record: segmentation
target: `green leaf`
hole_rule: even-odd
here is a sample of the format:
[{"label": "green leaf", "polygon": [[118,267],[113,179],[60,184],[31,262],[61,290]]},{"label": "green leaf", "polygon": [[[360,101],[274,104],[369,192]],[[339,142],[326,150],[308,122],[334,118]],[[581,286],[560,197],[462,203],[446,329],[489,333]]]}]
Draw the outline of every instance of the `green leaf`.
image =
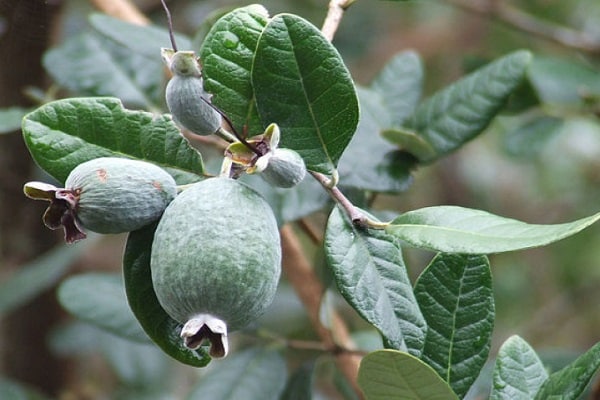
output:
[{"label": "green leaf", "polygon": [[347,220],[339,208],[334,208],[328,220],[325,238],[325,248],[327,259],[334,275],[339,291],[358,313],[381,332],[387,347],[405,350],[416,356],[420,356],[427,328],[413,292],[401,254],[401,250],[398,241],[392,236],[376,230],[363,231],[356,228]]},{"label": "green leaf", "polygon": [[250,400],[278,400],[284,388],[287,377],[287,369],[285,361],[278,351],[271,349],[266,349],[255,347],[247,350],[229,355],[226,359],[215,365],[200,381],[193,389],[187,399],[191,400],[200,399],[223,400],[235,400],[239,399]]},{"label": "green leaf", "polygon": [[364,357],[359,368],[358,383],[365,395],[366,400],[458,400],[458,398],[447,383],[443,381],[432,368],[417,358],[409,354],[393,350],[381,350],[371,353]]},{"label": "green leaf", "polygon": [[70,277],[61,284],[58,289],[58,298],[61,305],[72,314],[85,321],[114,334],[133,341],[148,342],[148,337],[141,329],[128,306],[121,277],[113,273],[87,273]]},{"label": "green leaf", "polygon": [[535,400],[577,400],[583,392],[596,372],[600,367],[600,343],[598,343],[589,350],[563,369],[552,374],[544,383],[539,391],[535,396]]},{"label": "green leaf", "polygon": [[57,47],[50,50],[43,56],[43,64],[56,83],[80,96],[112,96],[120,98],[127,106],[158,110],[164,102],[163,88],[161,84],[163,73],[163,67],[159,48],[156,49],[156,56],[152,58],[132,52],[128,49],[108,39],[92,33],[85,33],[69,39]]},{"label": "green leaf", "polygon": [[341,185],[345,187],[350,187],[379,192],[400,192],[406,190],[412,182],[411,170],[416,164],[415,158],[398,150],[398,148],[381,137],[378,133],[392,122],[383,102],[384,98],[375,91],[358,87],[357,91],[360,101],[361,117],[355,134],[339,161],[339,173]]},{"label": "green leaf", "polygon": [[428,327],[426,339],[421,358],[431,366],[452,388],[459,397],[463,397],[476,379],[487,359],[489,353],[495,313],[490,266],[487,257],[452,254],[438,254],[419,278],[415,286],[415,295]]},{"label": "green leaf", "polygon": [[0,134],[10,133],[18,131],[21,127],[21,123],[22,119],[27,113],[32,110],[24,108],[18,107],[11,107],[9,108],[0,109]]},{"label": "green leaf", "polygon": [[284,391],[279,400],[310,400],[313,398],[312,391],[315,369],[315,364],[312,362],[308,362],[299,367],[290,378],[287,383]]},{"label": "green leaf", "polygon": [[30,300],[43,291],[51,287],[59,281],[67,272],[69,268],[73,263],[94,241],[90,236],[88,240],[67,246],[59,246],[42,255],[38,258],[20,267],[18,271],[4,280],[0,286],[0,316],[8,313]]},{"label": "green leaf", "polygon": [[298,16],[287,14],[280,14],[270,21],[260,37],[251,74],[259,113],[264,124],[277,123],[282,131],[280,146],[296,150],[303,158],[308,169],[331,174],[355,131],[358,123],[358,101],[351,76],[337,51],[320,32],[316,27]]},{"label": "green leaf", "polygon": [[515,335],[506,340],[500,348],[498,354],[496,361],[493,378],[493,385],[490,400],[529,400],[533,398],[547,378],[548,375],[541,361],[536,353],[530,345],[520,337]]},{"label": "green leaf", "polygon": [[419,209],[405,213],[397,217],[385,228],[386,232],[390,233],[414,246],[447,253],[486,254],[512,251],[546,245],[573,235],[591,225],[600,219],[600,213],[568,223],[543,225],[537,224],[529,224],[516,220],[493,215],[484,211],[452,206],[437,206]]},{"label": "green leaf", "polygon": [[124,278],[126,294],[131,310],[146,333],[166,354],[183,363],[196,367],[204,367],[210,362],[210,358],[204,349],[191,350],[186,347],[179,335],[182,325],[170,317],[159,304],[152,283],[150,265],[151,248],[156,224],[149,226],[130,233],[126,245],[123,261]]},{"label": "green leaf", "polygon": [[212,102],[229,117],[238,132],[244,132],[245,126],[249,135],[262,134],[264,127],[260,120],[256,107],[251,79],[251,70],[259,37],[268,21],[268,12],[264,7],[256,4],[237,9],[223,16],[214,24],[204,40],[200,53],[203,66],[204,87],[208,92],[213,93]]},{"label": "green leaf", "polygon": [[528,78],[542,102],[553,104],[563,104],[571,106],[574,104],[581,103],[584,95],[600,97],[600,82],[598,79],[599,70],[588,65],[577,62],[573,59],[565,59],[541,56],[536,56],[529,69],[528,74]]},{"label": "green leaf", "polygon": [[[89,21],[96,32],[128,49],[135,54],[143,55],[149,60],[153,60],[160,64],[160,48],[172,48],[168,30],[154,25],[140,25],[127,22],[104,14],[94,13],[89,17]],[[192,50],[192,45],[190,39],[183,35],[179,34],[175,34],[175,39],[179,50]],[[155,79],[159,81],[160,74]]]},{"label": "green leaf", "polygon": [[399,148],[413,155],[419,160],[423,160],[436,157],[436,150],[421,136],[405,129],[399,128],[392,128],[390,129],[386,129],[381,132],[382,136],[391,142],[396,144]]},{"label": "green leaf", "polygon": [[81,163],[101,156],[116,156],[132,158],[152,162],[168,170],[180,184],[198,181],[204,170],[201,157],[182,136],[170,117],[165,115],[159,116],[145,111],[132,111],[125,109],[119,99],[111,98],[72,98],[48,103],[27,115],[23,121],[23,135],[28,148],[34,159],[40,167],[60,182],[64,182],[71,170]]},{"label": "green leaf", "polygon": [[401,126],[404,122],[414,111],[421,97],[422,86],[423,82],[423,68],[419,55],[413,51],[405,51],[395,55],[384,67],[370,84],[369,88],[377,93],[381,96],[386,111],[391,118],[391,125],[384,128],[392,126],[397,127]]},{"label": "green leaf", "polygon": [[501,58],[478,70],[434,95],[419,106],[412,119],[408,121],[408,128],[420,135],[435,149],[436,155],[420,161],[429,162],[456,149],[482,132],[501,109],[513,91],[519,87],[525,75],[527,67],[531,60],[531,54],[526,51],[519,51]]}]

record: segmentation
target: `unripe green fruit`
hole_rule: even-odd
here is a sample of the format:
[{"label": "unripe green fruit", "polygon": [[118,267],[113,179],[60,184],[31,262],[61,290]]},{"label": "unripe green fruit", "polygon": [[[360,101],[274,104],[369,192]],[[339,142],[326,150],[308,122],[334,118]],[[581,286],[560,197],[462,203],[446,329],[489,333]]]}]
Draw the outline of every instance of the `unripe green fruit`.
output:
[{"label": "unripe green fruit", "polygon": [[174,120],[179,126],[199,135],[209,135],[214,133],[220,128],[222,116],[203,99],[208,100],[209,96],[203,89],[203,82],[201,75],[200,68],[193,52],[188,52],[180,51],[173,54],[169,66],[173,76],[168,83],[166,89],[166,102]]},{"label": "unripe green fruit", "polygon": [[103,157],[84,162],[72,170],[65,183],[66,189],[57,192],[57,198],[64,198],[68,201],[75,201],[74,209],[77,219],[83,227],[98,233],[118,233],[136,230],[158,219],[175,196],[177,191],[176,184],[173,178],[161,168],[148,162],[112,157]]},{"label": "unripe green fruit", "polygon": [[167,314],[184,325],[181,335],[189,348],[198,348],[205,339],[211,341],[211,356],[220,357],[227,355],[227,332],[243,328],[261,315],[273,300],[281,271],[281,250],[277,223],[270,207],[261,196],[252,189],[233,179],[221,177],[207,179],[184,190],[167,208],[157,227],[152,247],[151,262],[152,281],[158,299]]},{"label": "unripe green fruit", "polygon": [[268,163],[260,175],[265,180],[275,186],[283,188],[290,188],[295,186],[303,180],[306,174],[306,168],[303,160],[299,154],[291,149],[281,148],[277,148],[272,151],[272,155],[268,159]]}]

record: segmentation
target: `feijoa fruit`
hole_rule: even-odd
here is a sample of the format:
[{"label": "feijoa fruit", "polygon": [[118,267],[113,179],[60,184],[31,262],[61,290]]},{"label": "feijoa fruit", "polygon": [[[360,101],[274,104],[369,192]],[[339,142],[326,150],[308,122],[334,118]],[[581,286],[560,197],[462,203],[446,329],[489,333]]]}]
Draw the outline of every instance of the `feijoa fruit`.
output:
[{"label": "feijoa fruit", "polygon": [[210,354],[214,357],[224,357],[228,352],[227,332],[240,329],[257,319],[273,301],[281,270],[281,250],[277,223],[270,207],[258,193],[244,184],[229,178],[219,177],[206,179],[184,190],[166,209],[157,227],[152,245],[151,268],[153,285],[160,304],[171,317],[183,324],[181,335],[186,346],[193,349],[197,348],[207,339],[211,345]]},{"label": "feijoa fruit", "polygon": [[176,195],[177,189],[174,179],[163,169],[149,162],[113,157],[101,157],[80,164],[71,171],[65,182],[65,188],[57,188],[52,185],[39,182],[30,182],[25,185],[25,194],[32,198],[48,200],[51,204],[44,215],[44,223],[53,230],[62,226],[65,230],[65,239],[69,243],[85,238],[84,228],[99,233],[120,233],[136,230],[157,220]]},{"label": "feijoa fruit", "polygon": [[200,135],[209,135],[214,133],[220,128],[222,116],[208,103],[209,95],[204,90],[200,66],[193,51],[182,51],[174,52],[163,48],[163,57],[173,75],[166,86],[166,102],[174,121],[181,127],[193,133]]}]

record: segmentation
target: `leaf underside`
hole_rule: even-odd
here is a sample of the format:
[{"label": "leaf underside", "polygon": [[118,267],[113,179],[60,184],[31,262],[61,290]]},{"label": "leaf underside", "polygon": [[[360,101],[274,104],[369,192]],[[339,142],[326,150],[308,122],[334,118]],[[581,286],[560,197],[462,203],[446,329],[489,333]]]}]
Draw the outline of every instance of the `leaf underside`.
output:
[{"label": "leaf underside", "polygon": [[458,400],[458,398],[447,383],[442,380],[437,373],[426,364],[417,358],[408,354],[393,350],[380,350],[371,353],[364,357],[359,368],[358,383],[367,400],[402,400],[406,399],[417,400]]},{"label": "leaf underside", "polygon": [[541,361],[531,346],[521,338],[515,335],[506,340],[500,348],[497,357],[494,370],[492,392],[489,400],[531,400],[539,390],[542,385],[547,378],[548,374]]},{"label": "leaf underside", "polygon": [[594,223],[600,219],[600,213],[568,223],[543,225],[537,224],[529,224],[516,220],[498,216],[483,211],[454,206],[438,206],[424,208],[407,212],[394,219],[385,229],[389,233],[414,246],[447,253],[480,254],[487,254],[519,250],[546,245],[560,240],[575,234]]}]

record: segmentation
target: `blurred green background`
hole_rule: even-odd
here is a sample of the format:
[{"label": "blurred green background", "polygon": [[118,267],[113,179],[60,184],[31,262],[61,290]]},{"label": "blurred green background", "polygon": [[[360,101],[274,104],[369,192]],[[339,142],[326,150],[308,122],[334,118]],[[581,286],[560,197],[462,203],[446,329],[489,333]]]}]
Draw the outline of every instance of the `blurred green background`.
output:
[{"label": "blurred green background", "polygon": [[[415,170],[413,185],[404,194],[378,196],[376,208],[401,211],[433,205],[452,204],[480,209],[532,223],[557,223],[573,220],[600,211],[600,3],[596,0],[526,0],[495,3],[511,5],[494,16],[472,9],[494,1],[425,0],[404,2],[357,0],[347,11],[334,41],[357,83],[366,85],[396,52],[412,49],[421,55],[426,73],[424,98],[478,66],[515,49],[530,49],[535,55],[530,82],[483,135],[438,163]],[[177,389],[191,385],[194,374],[164,359],[161,353],[134,349],[85,325],[64,325],[71,320],[55,302],[55,285],[64,274],[85,271],[118,271],[124,236],[98,238],[67,253],[62,252],[46,263],[65,266],[45,269],[43,276],[25,276],[15,283],[19,270],[60,242],[60,233],[47,231],[39,220],[45,205],[26,201],[20,189],[25,181],[44,178],[32,163],[14,124],[18,117],[2,114],[0,142],[0,316],[0,376],[26,383],[40,392],[60,398],[134,398],[130,386],[151,387],[169,371],[175,383],[138,398],[179,398]],[[549,360],[562,363],[600,340],[600,229],[598,223],[576,236],[544,248],[492,256],[497,313],[492,355],[508,336],[518,333]],[[0,9],[0,107],[33,107],[32,98],[56,95],[41,65],[41,52],[88,28],[87,16],[96,9],[93,1],[75,0],[33,1],[1,0]],[[232,1],[199,1],[171,0],[170,5],[176,30],[193,37],[200,23],[216,9],[250,4]],[[293,12],[321,26],[329,2],[321,0],[261,2],[272,13]],[[426,266],[432,254],[407,248],[405,259],[413,279]],[[157,25],[167,26],[159,0],[141,0],[133,2]],[[282,314],[302,315],[302,310],[291,291],[282,290]],[[578,41],[565,45],[525,30],[543,27],[547,36],[578,32]],[[21,388],[5,384],[1,392],[17,396]]]}]

